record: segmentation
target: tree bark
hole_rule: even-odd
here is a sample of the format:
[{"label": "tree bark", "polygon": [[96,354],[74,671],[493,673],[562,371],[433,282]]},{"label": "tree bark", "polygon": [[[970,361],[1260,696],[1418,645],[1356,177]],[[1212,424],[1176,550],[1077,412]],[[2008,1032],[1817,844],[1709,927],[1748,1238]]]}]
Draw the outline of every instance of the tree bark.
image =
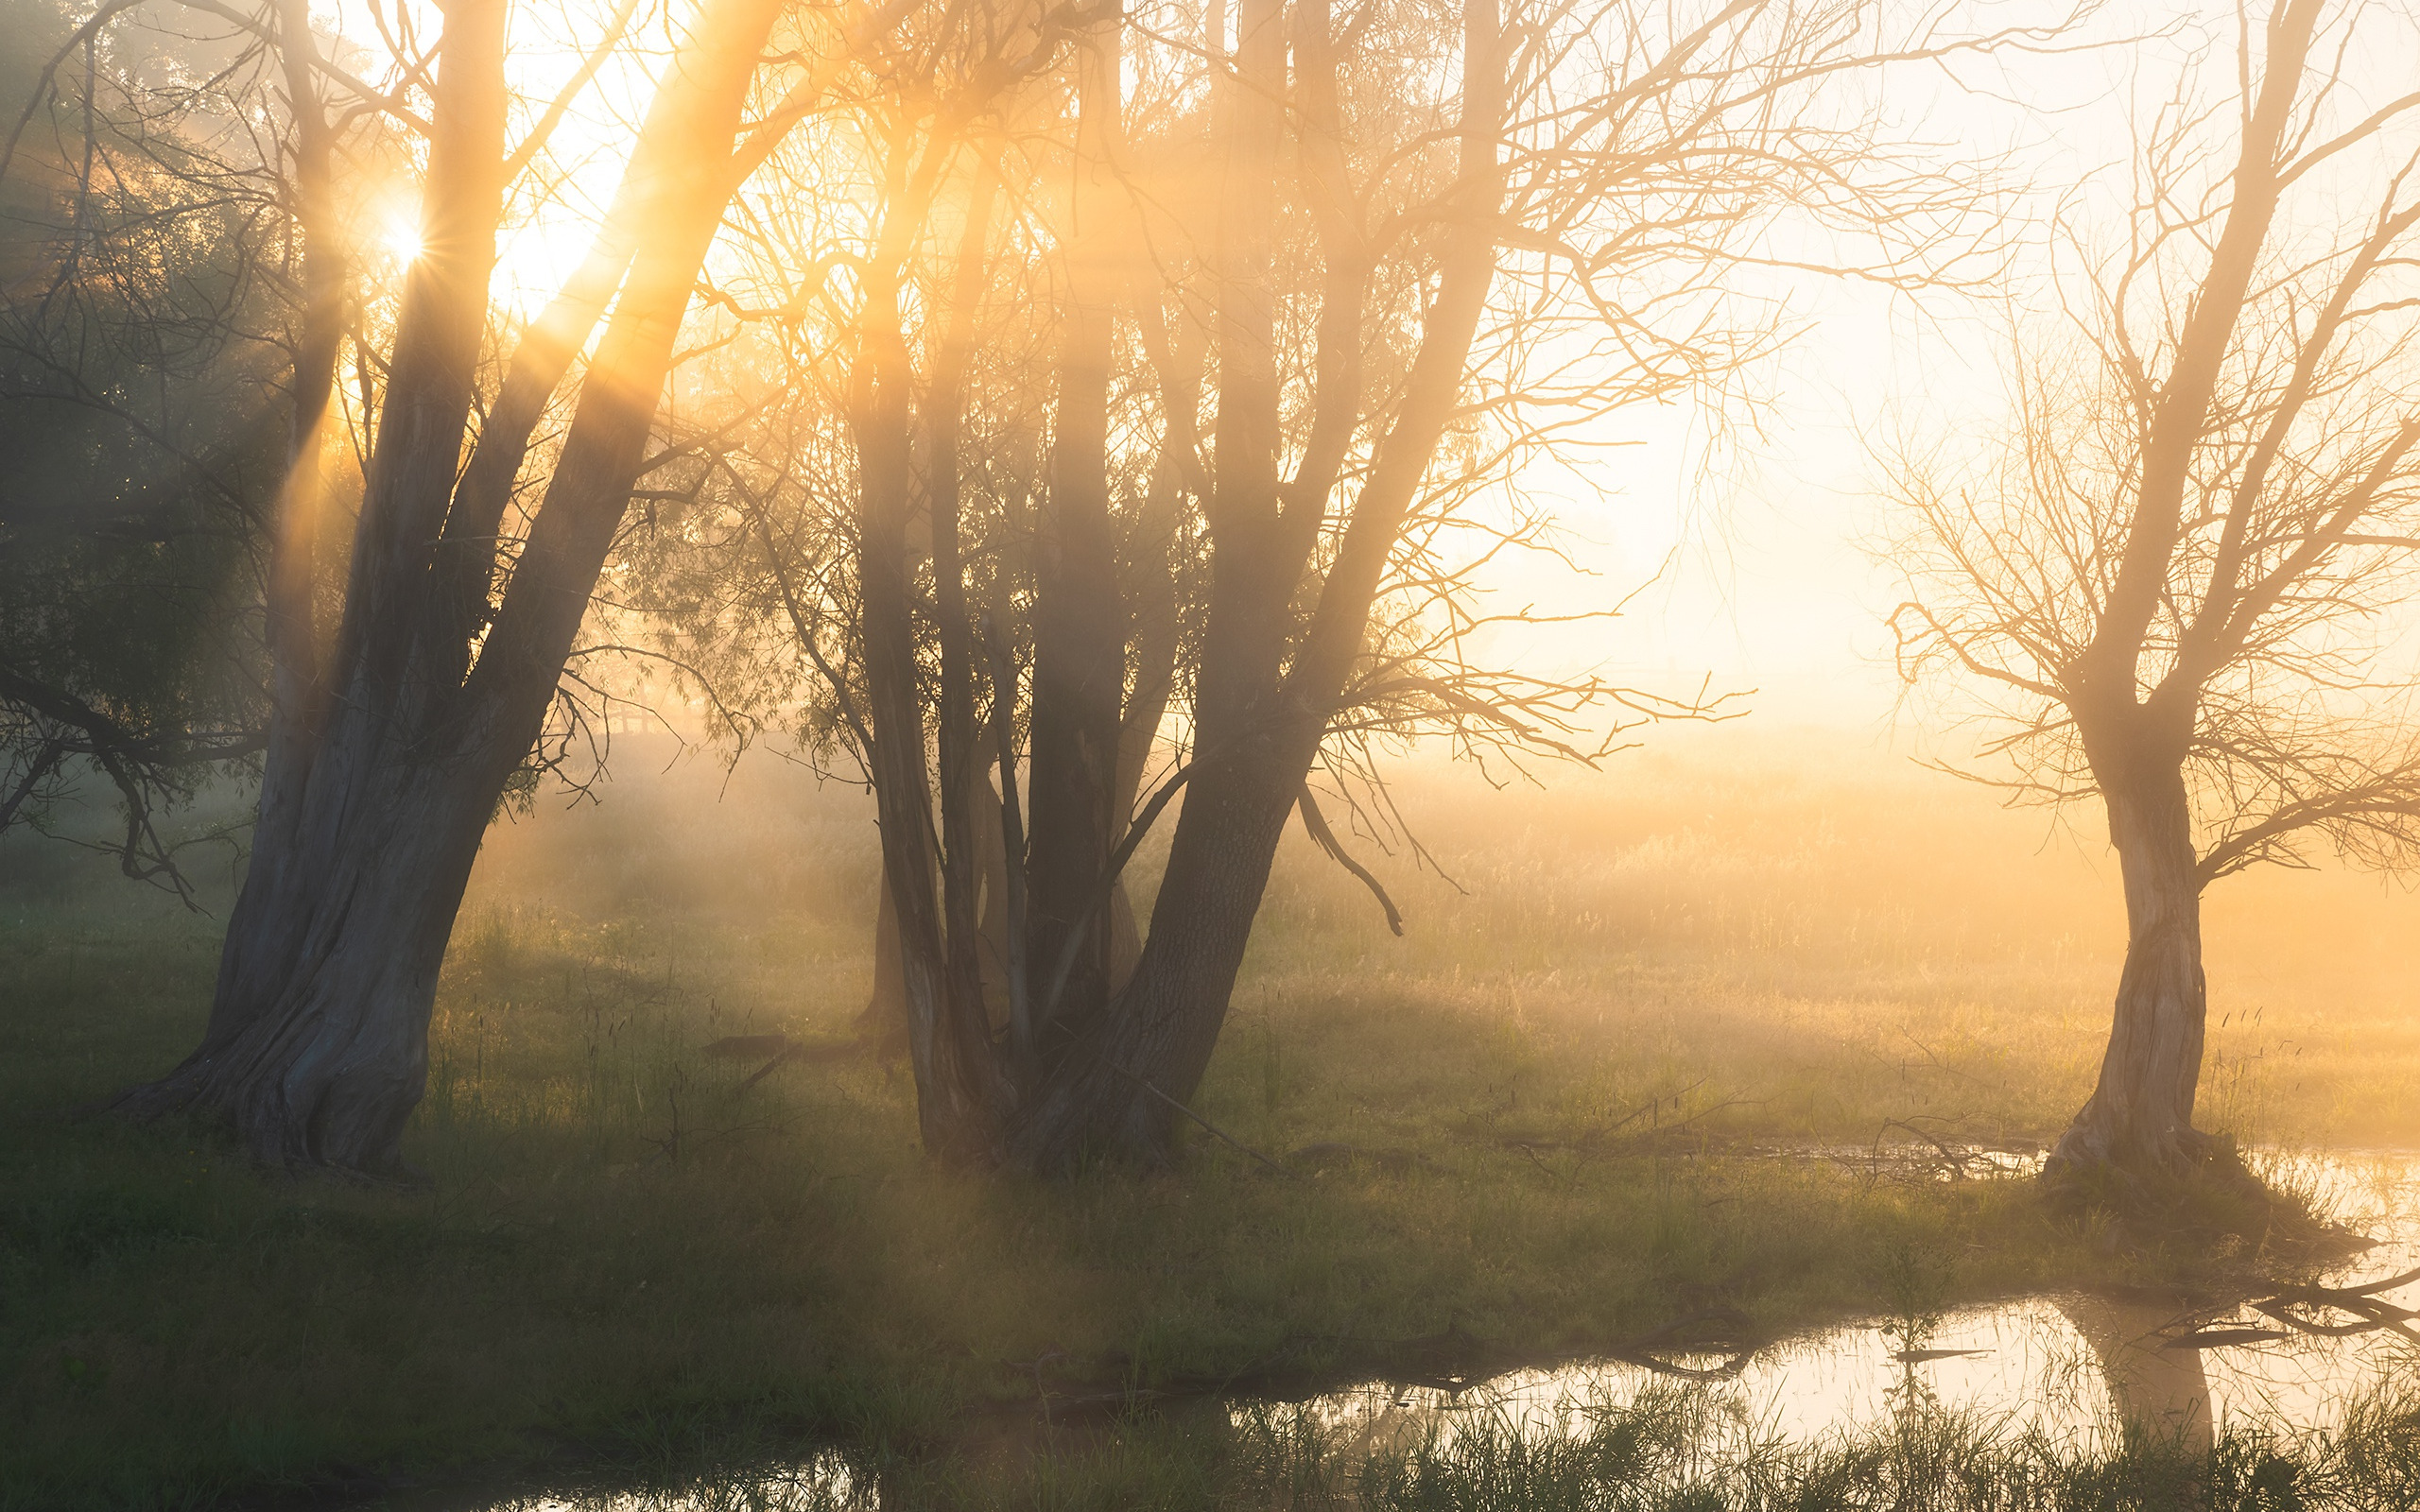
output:
[{"label": "tree bark", "polygon": [[878,862],[876,916],[874,924],[872,964],[873,975],[868,1001],[854,1022],[859,1035],[891,1051],[906,1045],[908,1032],[898,913],[886,870]]},{"label": "tree bark", "polygon": [[2129,1174],[2175,1177],[2188,1175],[2205,1160],[2210,1142],[2191,1126],[2204,1048],[2206,1003],[2200,923],[2202,887],[2187,791],[2179,768],[2167,766],[2105,788],[2112,840],[2119,855],[2129,926],[2128,947],[2115,1003],[2112,1031],[2096,1090],[2056,1146],[2047,1171],[2067,1177],[2094,1167],[2114,1167]]},{"label": "tree bark", "polygon": [[[876,796],[887,885],[898,920],[900,963],[922,1142],[926,1152],[958,1160],[977,1159],[989,1149],[997,1108],[1003,1098],[973,940],[971,854],[962,843],[953,855],[936,833],[915,627],[916,595],[908,539],[914,489],[911,392],[914,375],[903,328],[902,272],[948,161],[949,146],[935,143],[917,154],[911,123],[895,121],[886,168],[885,218],[877,248],[862,272],[863,302],[849,404],[858,460],[857,550],[861,653],[871,748],[867,758]],[[943,712],[949,764],[967,762],[973,732],[961,697],[951,697]],[[944,783],[943,807],[958,807],[966,794]],[[952,659],[962,679],[971,648],[959,647]],[[949,924],[962,915],[970,928],[960,936]],[[955,474],[944,501],[955,515]],[[955,537],[942,553],[955,564]]]},{"label": "tree bark", "polygon": [[[449,820],[442,755],[403,760],[391,727],[424,713],[404,685],[397,636],[404,618],[388,558],[398,538],[397,516],[419,513],[441,465],[449,475],[466,417],[502,193],[487,170],[504,152],[504,0],[483,0],[450,12],[441,40],[424,224],[430,251],[416,262],[406,291],[335,655],[313,697],[275,709],[270,747],[283,758],[261,794],[263,827],[227,930],[210,1021],[200,1048],[164,1080],[130,1092],[121,1105],[142,1116],[188,1109],[229,1118],[254,1157],[268,1163],[389,1174],[398,1166],[401,1127],[424,1085],[426,1021],[444,942],[478,839]],[[466,318],[458,302],[475,290],[476,306]],[[279,680],[300,681],[289,661]]]},{"label": "tree bark", "polygon": [[1098,1154],[1155,1164],[1170,1157],[1173,1115],[1163,1097],[1191,1098],[1217,1041],[1282,833],[1317,747],[1321,724],[1297,721],[1291,730],[1271,730],[1263,747],[1209,765],[1192,779],[1136,970],[1106,1023],[1071,1056],[1022,1113],[1010,1143],[1012,1160],[1035,1169],[1061,1172]]}]

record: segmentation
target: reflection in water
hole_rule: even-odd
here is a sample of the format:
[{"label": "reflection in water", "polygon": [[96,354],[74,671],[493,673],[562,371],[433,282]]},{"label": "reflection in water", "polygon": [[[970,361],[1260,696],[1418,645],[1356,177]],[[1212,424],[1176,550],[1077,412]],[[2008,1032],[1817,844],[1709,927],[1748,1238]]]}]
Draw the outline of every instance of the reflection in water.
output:
[{"label": "reflection in water", "polygon": [[[2316,1194],[2319,1207],[2380,1242],[2319,1286],[2295,1288],[2223,1310],[2150,1294],[2023,1298],[1923,1317],[1851,1326],[1749,1350],[1721,1341],[1722,1329],[1700,1327],[1622,1359],[1516,1372],[1460,1389],[1371,1383],[1287,1407],[1200,1401],[1164,1426],[1206,1439],[1247,1437],[1277,1414],[1315,1432],[1323,1471],[1349,1480],[1355,1467],[1458,1443],[1574,1438],[1651,1395],[1661,1409],[1683,1408],[1692,1454],[1705,1463],[1877,1432],[1912,1437],[1928,1424],[1979,1420],[2071,1444],[2116,1444],[2130,1422],[2151,1437],[2204,1452],[2230,1424],[2269,1423],[2334,1430],[2363,1387],[2412,1375],[2420,1315],[2420,1167],[2402,1156],[2273,1161],[2271,1177]],[[674,1496],[536,1499],[496,1503],[498,1512],[710,1512],[728,1507],[868,1508],[914,1503],[833,1455]],[[1022,1448],[1065,1451],[1075,1441],[1056,1436]]]},{"label": "reflection in water", "polygon": [[2094,1353],[2106,1382],[2115,1412],[2121,1418],[2197,1452],[2207,1452],[2214,1438],[2209,1384],[2201,1349],[2168,1348],[2182,1308],[2079,1294],[2058,1299],[2057,1306]]}]

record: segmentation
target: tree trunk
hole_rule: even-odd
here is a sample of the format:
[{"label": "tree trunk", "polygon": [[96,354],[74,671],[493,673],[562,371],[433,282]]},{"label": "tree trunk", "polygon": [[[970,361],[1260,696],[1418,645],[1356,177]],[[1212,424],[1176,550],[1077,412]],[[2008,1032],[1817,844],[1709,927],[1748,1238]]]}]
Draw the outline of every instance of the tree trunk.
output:
[{"label": "tree trunk", "polygon": [[130,1095],[126,1107],[140,1114],[187,1110],[230,1120],[253,1159],[285,1168],[320,1167],[381,1178],[401,1173],[401,1131],[425,1089],[428,1026],[440,968],[477,848],[510,767],[489,773],[395,750],[376,739],[365,717],[345,721],[315,764],[308,809],[290,840],[284,878],[308,883],[307,905],[248,888],[230,921],[218,995],[202,1046],[168,1077]]},{"label": "tree trunk", "polygon": [[424,1089],[427,1030],[440,965],[477,848],[506,782],[535,742],[641,463],[687,300],[734,184],[724,175],[745,94],[781,0],[713,0],[674,62],[631,157],[631,174],[646,176],[644,230],[527,541],[500,560],[491,541],[483,574],[509,585],[486,624],[475,665],[462,680],[461,577],[436,573],[468,424],[502,194],[504,0],[464,0],[445,12],[424,223],[428,234],[403,305],[322,723],[312,731],[291,825],[262,835],[228,930],[213,1012],[201,1047],[165,1077],[120,1099],[138,1117],[183,1110],[227,1119],[258,1160],[384,1177],[401,1170],[401,1130]]},{"label": "tree trunk", "polygon": [[1035,969],[1032,1030],[1021,1052],[1048,1056],[1104,1012],[1111,988],[1112,939],[1103,873],[1122,826],[1114,809],[1126,663],[1107,472],[1115,294],[1122,284],[1124,188],[1115,181],[1110,157],[1119,129],[1121,16],[1113,13],[1096,24],[1078,53],[1080,113],[1069,198],[1068,299],[1059,367],[1049,476],[1037,530],[1028,782],[1030,836],[1027,861],[1028,957]]},{"label": "tree trunk", "polygon": [[1278,844],[1318,743],[1319,727],[1296,727],[1257,750],[1212,765],[1193,778],[1133,977],[1101,1029],[1071,1056],[1022,1113],[1009,1144],[1012,1160],[1036,1170],[1062,1171],[1101,1153],[1148,1163],[1162,1163],[1172,1154],[1172,1111],[1167,1100],[1192,1098],[1215,1048]]},{"label": "tree trunk", "polygon": [[2200,1167],[2210,1143],[2191,1126],[2204,1047],[2206,997],[2200,933],[2201,886],[2187,797],[2179,769],[2169,766],[2105,788],[2112,840],[2119,854],[2129,925],[2128,948],[2116,999],[2112,1031],[2096,1091],[2060,1141],[2045,1170],[2054,1180],[2102,1166],[2137,1176],[2182,1177]]},{"label": "tree trunk", "polygon": [[886,869],[877,865],[877,907],[872,956],[873,978],[868,1001],[854,1022],[858,1035],[892,1051],[906,1044],[908,1033],[898,914]]},{"label": "tree trunk", "polygon": [[[976,850],[973,869],[981,892],[977,941],[980,980],[986,1015],[996,1033],[1009,1027],[1011,1006],[1009,945],[1010,928],[1008,857],[1001,824],[1002,803],[990,776],[994,767],[989,763],[976,766],[969,774],[967,800]],[[997,748],[997,733],[987,728],[984,738],[989,747]]]},{"label": "tree trunk", "polygon": [[[1134,818],[1161,726],[1174,693],[1181,631],[1178,588],[1169,556],[1183,493],[1176,462],[1164,455],[1157,463],[1142,507],[1130,531],[1120,575],[1128,585],[1126,618],[1132,638],[1127,660],[1129,691],[1120,727],[1111,812],[1120,836]],[[1109,986],[1112,993],[1124,991],[1139,961],[1142,936],[1130,888],[1131,864],[1115,877],[1109,893]]]},{"label": "tree trunk", "polygon": [[[1196,764],[1135,973],[1099,1031],[1076,1049],[1055,1081],[1023,1108],[1009,1143],[1011,1159],[1033,1169],[1063,1170],[1099,1154],[1151,1163],[1167,1160],[1174,1144],[1174,1106],[1193,1097],[1215,1048],[1282,833],[1361,648],[1384,571],[1455,406],[1495,265],[1492,221],[1503,194],[1497,138],[1503,107],[1503,53],[1492,0],[1467,0],[1464,14],[1461,202],[1399,409],[1377,448],[1307,632],[1281,676],[1292,599],[1333,489],[1327,447],[1311,447],[1280,511],[1265,247],[1241,214],[1257,193],[1249,173],[1274,146],[1273,124],[1257,118],[1284,96],[1283,9],[1270,0],[1251,0],[1239,9],[1233,133],[1220,323],[1221,385],[1211,614],[1197,683]],[[1330,384],[1357,384],[1356,365],[1325,365]]]},{"label": "tree trunk", "polygon": [[[424,522],[433,490],[441,518],[467,415],[502,193],[495,172],[505,133],[504,0],[485,0],[449,12],[442,36],[423,223],[429,251],[413,263],[399,316],[387,391],[351,565],[346,610],[328,676],[307,702],[281,697],[273,714],[271,770],[260,795],[264,823],[225,937],[212,1013],[201,1047],[164,1080],[130,1092],[120,1106],[144,1116],[182,1109],[229,1118],[255,1159],[385,1176],[399,1168],[401,1125],[424,1088],[426,1024],[446,937],[493,795],[465,835],[448,769],[456,740],[416,751],[395,734],[424,723],[428,701],[406,674],[409,604],[392,556],[408,537],[435,534]],[[275,644],[282,694],[311,647]]]},{"label": "tree trunk", "polygon": [[[988,1148],[1002,1092],[972,938],[972,859],[962,840],[954,854],[935,833],[932,784],[916,644],[916,584],[908,542],[913,495],[913,370],[903,328],[902,280],[915,232],[925,225],[946,154],[935,146],[917,156],[910,129],[894,122],[884,187],[885,219],[877,249],[862,271],[863,295],[848,413],[858,456],[857,527],[858,610],[870,770],[877,802],[886,885],[896,912],[911,1068],[916,1082],[921,1142],[927,1152],[955,1159],[977,1159]],[[943,710],[946,763],[971,762],[971,719],[963,706],[964,647],[953,656],[962,687]],[[964,788],[943,782],[944,823],[962,831]],[[954,936],[943,908],[970,928]],[[955,533],[942,554],[955,569]],[[955,474],[947,497],[955,511]]]}]

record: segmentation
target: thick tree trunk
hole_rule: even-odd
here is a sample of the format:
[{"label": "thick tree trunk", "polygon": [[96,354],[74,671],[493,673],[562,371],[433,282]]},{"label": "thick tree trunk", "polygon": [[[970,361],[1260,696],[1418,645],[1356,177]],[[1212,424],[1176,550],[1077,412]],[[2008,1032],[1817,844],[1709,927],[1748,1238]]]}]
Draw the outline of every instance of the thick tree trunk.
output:
[{"label": "thick tree trunk", "polygon": [[402,1126],[424,1089],[427,1027],[443,951],[479,844],[508,778],[532,747],[638,472],[687,299],[734,185],[716,166],[729,160],[739,110],[781,0],[713,0],[669,72],[631,163],[682,164],[644,186],[643,232],[531,530],[517,557],[488,547],[483,574],[509,581],[464,680],[461,573],[436,573],[465,438],[502,195],[504,0],[465,0],[446,11],[424,221],[427,240],[403,305],[322,724],[310,740],[292,825],[258,837],[253,864],[230,922],[213,1012],[201,1047],[162,1081],[130,1091],[119,1106],[141,1117],[182,1110],[229,1119],[248,1149],[266,1162],[388,1177],[399,1171]]},{"label": "thick tree trunk", "polygon": [[2112,838],[2120,859],[2129,925],[2128,948],[2115,1004],[2113,1026],[2096,1091],[2059,1143],[2045,1173],[2057,1179],[2109,1166],[2133,1175],[2180,1177],[2202,1165],[2210,1143],[2191,1126],[2203,1055],[2206,1004],[2200,928],[2201,886],[2187,798],[2180,771],[2171,766],[2105,789]]},{"label": "thick tree trunk", "polygon": [[1193,777],[1134,974],[1109,1019],[1065,1063],[1022,1114],[1009,1144],[1012,1160],[1033,1169],[1060,1172],[1098,1154],[1155,1164],[1169,1158],[1173,1132],[1169,1101],[1192,1097],[1217,1042],[1278,845],[1316,747],[1318,729],[1276,732],[1269,747],[1211,765]]},{"label": "thick tree trunk", "polygon": [[401,1131],[426,1085],[427,1031],[440,968],[467,880],[506,772],[394,752],[357,718],[344,721],[315,765],[308,809],[287,843],[281,877],[307,898],[247,889],[230,920],[218,996],[203,1044],[167,1078],[131,1093],[124,1106],[140,1115],[181,1110],[228,1120],[256,1160],[288,1168],[324,1168],[381,1178],[401,1173]]},{"label": "thick tree trunk", "polygon": [[260,1160],[386,1176],[399,1167],[401,1125],[424,1087],[426,1025],[439,964],[493,793],[465,836],[449,766],[459,762],[458,741],[394,738],[425,726],[428,692],[407,677],[410,604],[392,557],[408,536],[427,537],[431,492],[440,520],[465,423],[502,196],[495,173],[505,129],[503,0],[485,0],[450,12],[442,36],[423,221],[429,251],[414,262],[398,321],[388,388],[352,560],[346,610],[324,685],[313,673],[309,698],[294,697],[317,652],[289,630],[273,644],[280,686],[251,864],[230,920],[203,1045],[163,1081],[130,1091],[120,1106],[142,1116],[182,1109],[227,1119]]}]

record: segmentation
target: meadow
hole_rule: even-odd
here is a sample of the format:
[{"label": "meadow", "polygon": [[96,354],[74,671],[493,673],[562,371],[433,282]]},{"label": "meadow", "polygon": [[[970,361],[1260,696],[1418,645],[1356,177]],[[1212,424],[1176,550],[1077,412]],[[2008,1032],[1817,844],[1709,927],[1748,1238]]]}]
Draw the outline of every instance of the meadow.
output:
[{"label": "meadow", "polygon": [[[854,1043],[870,976],[874,833],[862,798],[759,754],[732,774],[631,741],[593,805],[549,799],[493,832],[446,966],[425,1101],[408,1139],[426,1189],[389,1193],[263,1176],[193,1130],[133,1127],[77,1111],[176,1059],[199,1031],[215,961],[215,920],[182,913],[60,849],[0,849],[0,1507],[185,1506],[402,1498],[565,1473],[648,1484],[786,1457],[813,1443],[922,1464],[994,1426],[1232,1389],[1281,1394],[1375,1374],[1434,1381],[1607,1349],[1672,1325],[1747,1337],[2060,1285],[2203,1285],[2216,1267],[2290,1269],[2258,1237],[2167,1243],[2043,1208],[2024,1180],[1946,1179],[1952,1164],[2040,1148],[2090,1089],[2123,936],[2115,876],[2086,815],[2063,827],[1853,739],[1740,728],[1681,731],[1594,776],[1495,791],[1469,768],[1414,765],[1397,791],[1431,865],[1356,840],[1408,916],[1396,939],[1357,881],[1290,836],[1198,1113],[1254,1155],[1201,1136],[1179,1171],[1041,1184],[937,1168],[916,1152],[907,1069]],[[2207,924],[2213,1005],[2204,1124],[2262,1147],[2420,1145],[2409,967],[2420,900],[2377,881],[2325,870],[2243,877],[2213,892]],[[1023,1505],[1197,1504],[1201,1450],[1142,1426],[1146,1469],[998,1492]],[[781,1033],[809,1048],[783,1065],[707,1053],[717,1040]]]}]

